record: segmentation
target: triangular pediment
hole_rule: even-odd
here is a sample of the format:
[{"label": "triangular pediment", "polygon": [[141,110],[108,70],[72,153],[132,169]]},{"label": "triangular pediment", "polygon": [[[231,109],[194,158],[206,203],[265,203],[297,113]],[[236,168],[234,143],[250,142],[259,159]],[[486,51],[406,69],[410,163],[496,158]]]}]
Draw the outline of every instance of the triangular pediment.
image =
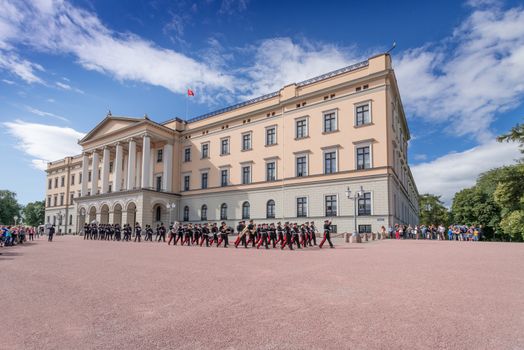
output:
[{"label": "triangular pediment", "polygon": [[134,125],[138,125],[140,123],[144,121],[144,118],[136,118],[122,117],[108,116],[103,120],[94,128],[83,138],[79,142],[79,144],[83,144],[91,140],[97,139],[116,132],[121,129],[128,128]]}]

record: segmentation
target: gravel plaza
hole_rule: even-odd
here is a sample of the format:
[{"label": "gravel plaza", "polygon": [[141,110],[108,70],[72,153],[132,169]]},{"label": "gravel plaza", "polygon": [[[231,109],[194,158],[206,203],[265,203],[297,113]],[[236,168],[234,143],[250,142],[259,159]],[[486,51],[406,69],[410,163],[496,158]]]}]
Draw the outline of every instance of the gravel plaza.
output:
[{"label": "gravel plaza", "polygon": [[524,244],[386,240],[355,244],[343,243],[342,239],[334,239],[335,249],[311,248],[293,251],[169,246],[158,243],[135,243],[107,241],[85,241],[77,236],[59,236],[50,244],[43,237],[34,242],[0,250],[2,310],[0,320],[3,326],[1,349],[392,349],[524,349],[524,302],[521,294],[524,287],[524,275],[520,267],[524,257]]}]

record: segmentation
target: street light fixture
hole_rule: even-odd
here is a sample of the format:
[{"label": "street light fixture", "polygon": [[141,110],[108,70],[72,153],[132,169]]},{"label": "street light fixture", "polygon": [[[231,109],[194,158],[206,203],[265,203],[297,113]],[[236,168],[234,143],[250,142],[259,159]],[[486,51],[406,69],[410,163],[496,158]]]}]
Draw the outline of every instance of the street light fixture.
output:
[{"label": "street light fixture", "polygon": [[358,203],[357,202],[359,198],[363,196],[364,192],[364,190],[362,186],[360,188],[353,196],[351,194],[352,192],[349,186],[348,186],[345,192],[348,199],[354,201],[354,231],[352,235],[354,237],[356,237],[358,233],[357,228],[357,207]]},{"label": "street light fixture", "polygon": [[16,215],[13,217],[15,226],[17,225],[18,219],[19,217]]}]

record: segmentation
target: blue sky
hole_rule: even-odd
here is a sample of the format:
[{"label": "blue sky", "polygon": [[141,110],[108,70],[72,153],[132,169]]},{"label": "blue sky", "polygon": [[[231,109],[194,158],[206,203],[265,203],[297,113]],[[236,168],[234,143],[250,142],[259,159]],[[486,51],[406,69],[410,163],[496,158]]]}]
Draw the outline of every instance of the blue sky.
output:
[{"label": "blue sky", "polygon": [[0,187],[16,191],[22,203],[44,198],[46,162],[81,151],[75,141],[98,123],[110,109],[114,115],[141,116],[145,114],[159,122],[175,117],[186,117],[186,88],[193,88],[197,96],[191,99],[188,116],[194,116],[279,89],[283,85],[308,78],[358,61],[387,50],[395,40],[397,45],[392,55],[411,132],[410,161],[419,191],[440,194],[447,204],[458,189],[472,185],[477,175],[493,167],[511,163],[519,156],[516,145],[494,143],[492,138],[524,119],[524,3],[512,1],[408,1],[393,4],[389,1],[298,2],[240,0],[164,1],[20,1],[0,0],[0,145],[3,170],[0,174]]}]

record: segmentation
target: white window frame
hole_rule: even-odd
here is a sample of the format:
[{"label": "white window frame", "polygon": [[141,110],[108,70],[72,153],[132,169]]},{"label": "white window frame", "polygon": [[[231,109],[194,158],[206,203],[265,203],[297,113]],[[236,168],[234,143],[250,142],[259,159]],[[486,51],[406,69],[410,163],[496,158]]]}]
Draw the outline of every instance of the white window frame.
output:
[{"label": "white window frame", "polygon": [[[374,124],[373,123],[372,103],[372,100],[367,100],[355,103],[354,104],[354,126],[357,127],[361,127]],[[361,124],[362,125],[357,125],[357,108],[364,105],[368,105],[369,109],[369,123]]]},{"label": "white window frame", "polygon": [[[253,175],[253,170],[252,163],[250,162],[248,163],[241,163],[240,170],[240,180],[241,185],[246,185],[251,184],[254,182],[252,181]],[[249,181],[248,183],[244,183],[243,171],[245,167],[249,167],[250,168],[249,177]]]},{"label": "white window frame", "polygon": [[[294,127],[294,131],[295,139],[297,140],[304,139],[309,137],[309,116],[303,116],[295,118]],[[297,130],[297,123],[303,120],[307,123],[305,125],[306,130],[305,131],[305,135],[301,137],[298,137]]]},{"label": "white window frame", "polygon": [[[220,138],[220,155],[222,156],[229,155],[230,153],[231,141],[229,136],[227,137]],[[222,153],[222,144],[223,140],[227,140],[227,153]]]},{"label": "white window frame", "polygon": [[[201,145],[201,151],[200,149],[201,155],[201,159],[208,159],[212,156],[210,156],[210,151],[211,147],[210,146],[210,142],[208,141],[204,142],[202,142]],[[207,145],[208,149],[208,153],[207,157],[204,157],[203,154],[203,149],[204,145]]]},{"label": "white window frame", "polygon": [[[328,175],[335,174],[339,172],[339,147],[331,147],[329,148],[323,149],[322,157],[322,161],[323,175]],[[333,152],[331,151],[335,151],[335,158],[336,156],[335,165],[335,171],[331,173],[326,173],[325,160],[325,154],[328,153]]]},{"label": "white window frame", "polygon": [[[230,185],[231,184],[230,179],[230,167],[220,167],[219,170],[219,181],[220,187],[225,187]],[[226,186],[225,184],[224,186],[222,183],[222,171],[223,171],[226,170],[227,172]]]},{"label": "white window frame", "polygon": [[[338,108],[334,108],[334,109],[327,110],[322,112],[322,127],[323,133],[331,133],[339,131],[338,114]],[[335,117],[335,129],[330,131],[326,131],[325,128],[325,117],[327,114],[331,114],[334,113]]]},{"label": "white window frame", "polygon": [[[265,133],[264,138],[265,138],[264,142],[265,146],[274,146],[278,144],[278,129],[276,124],[275,124],[265,127]],[[271,129],[275,129],[275,137],[274,135],[275,141],[273,144],[268,144],[267,141],[267,131]]]},{"label": "white window frame", "polygon": [[337,193],[327,193],[323,195],[323,211],[322,216],[325,216],[326,218],[326,197],[329,196],[335,196],[336,198],[336,217],[340,216],[340,207],[339,194]]},{"label": "white window frame", "polygon": [[[183,161],[184,163],[191,162],[192,158],[192,155],[191,146],[185,146],[184,148],[183,157]],[[189,149],[189,160],[186,160],[186,150]]]},{"label": "white window frame", "polygon": [[182,175],[181,180],[182,180],[181,189],[183,191],[187,191],[185,188],[185,177],[188,176],[189,176],[189,188],[188,190],[191,190],[191,172],[186,172],[181,174]]},{"label": "white window frame", "polygon": [[[373,142],[367,141],[363,141],[365,142],[358,142],[354,143],[354,169],[359,171],[364,170],[372,169],[374,168],[373,159]],[[370,159],[370,168],[362,169],[358,169],[358,160],[357,149],[363,147],[369,147]]]},{"label": "white window frame", "polygon": [[[241,151],[249,151],[253,149],[253,133],[252,131],[249,131],[241,133]],[[250,147],[246,149],[244,149],[244,137],[245,135],[249,135],[250,139]]]},{"label": "white window frame", "polygon": [[305,177],[309,176],[310,172],[309,171],[309,152],[305,152],[303,153],[299,153],[295,154],[295,177],[298,177],[298,171],[297,162],[297,158],[301,157],[305,157],[306,159],[306,174],[302,176],[299,177],[301,177]]},{"label": "white window frame", "polygon": [[[374,214],[374,193],[372,190],[368,190],[363,193],[370,193],[371,207],[370,215],[359,215],[358,212],[358,198],[357,201],[357,216],[373,216]],[[395,206],[394,210],[395,208],[395,212],[396,211],[396,207]],[[396,217],[396,214],[395,215]]]},{"label": "white window frame", "polygon": [[[265,180],[266,182],[270,182],[277,181],[278,179],[278,167],[277,158],[275,157],[273,158],[269,158],[265,160]],[[275,169],[275,179],[273,180],[268,180],[267,177],[267,165],[270,163],[274,163]]]},{"label": "white window frame", "polygon": [[307,195],[298,195],[296,196],[295,197],[295,217],[298,217],[298,204],[297,202],[298,198],[306,198],[306,216],[304,217],[308,218],[310,216],[309,207],[309,196]]},{"label": "white window frame", "polygon": [[[203,189],[208,189],[209,187],[209,171],[208,169],[204,169],[200,171],[200,180],[201,184],[200,188]],[[202,180],[203,174],[207,174],[207,184],[206,188],[203,188],[202,183],[203,185]]]}]

